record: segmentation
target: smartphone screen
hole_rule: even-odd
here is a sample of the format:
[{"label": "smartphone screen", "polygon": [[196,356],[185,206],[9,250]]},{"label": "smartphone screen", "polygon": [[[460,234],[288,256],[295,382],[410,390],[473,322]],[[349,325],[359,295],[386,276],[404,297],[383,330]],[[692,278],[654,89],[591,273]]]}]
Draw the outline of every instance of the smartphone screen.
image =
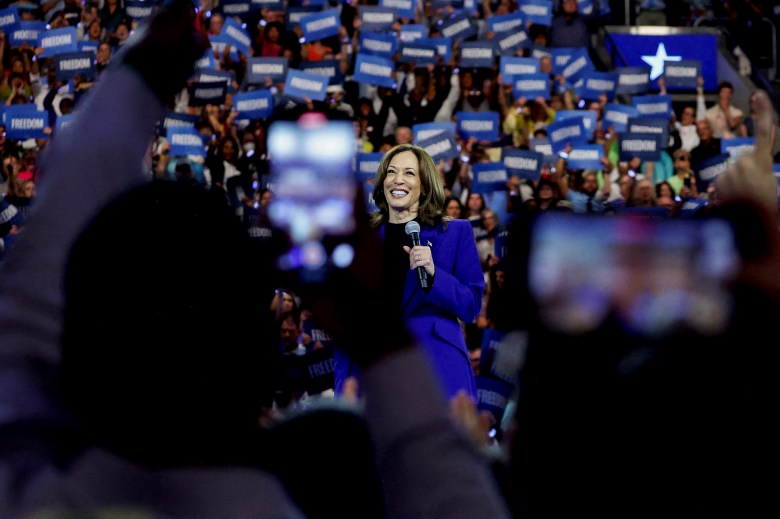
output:
[{"label": "smartphone screen", "polygon": [[355,226],[353,208],[357,184],[352,170],[355,151],[353,126],[350,122],[330,121],[315,118],[303,118],[297,122],[275,121],[269,128],[268,143],[271,171],[270,183],[274,196],[269,207],[269,215],[272,225],[282,230],[289,236],[291,248],[278,262],[283,270],[301,269],[309,274],[322,273],[330,267],[347,267],[351,262],[354,249],[341,239],[353,232]]},{"label": "smartphone screen", "polygon": [[706,335],[718,334],[729,324],[731,304],[727,286],[736,273],[739,261],[732,229],[728,223],[717,219],[687,220],[657,219],[629,216],[595,217],[562,213],[540,215],[532,227],[528,275],[529,289],[546,327],[562,333],[579,334],[595,330],[610,316],[617,317],[630,333],[658,337],[683,329]]}]

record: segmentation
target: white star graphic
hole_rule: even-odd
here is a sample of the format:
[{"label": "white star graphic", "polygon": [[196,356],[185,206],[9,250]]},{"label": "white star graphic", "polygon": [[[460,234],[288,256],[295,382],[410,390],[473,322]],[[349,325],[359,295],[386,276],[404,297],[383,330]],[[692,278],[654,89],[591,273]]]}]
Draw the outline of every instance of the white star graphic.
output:
[{"label": "white star graphic", "polygon": [[668,56],[665,47],[664,43],[659,43],[657,50],[655,55],[647,55],[641,56],[642,60],[651,66],[650,79],[654,80],[664,73],[665,62],[670,61],[676,62],[682,60],[682,56]]}]

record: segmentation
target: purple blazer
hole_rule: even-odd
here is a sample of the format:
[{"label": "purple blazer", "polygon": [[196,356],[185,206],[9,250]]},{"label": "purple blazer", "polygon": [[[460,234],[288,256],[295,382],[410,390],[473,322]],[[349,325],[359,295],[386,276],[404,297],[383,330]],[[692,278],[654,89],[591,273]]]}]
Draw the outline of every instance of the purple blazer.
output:
[{"label": "purple blazer", "polygon": [[[420,235],[421,245],[430,245],[435,268],[434,284],[427,293],[420,287],[415,270],[408,270],[402,301],[402,316],[411,333],[425,352],[440,383],[445,397],[449,399],[461,389],[465,389],[476,401],[476,387],[462,330],[457,319],[467,322],[473,322],[480,311],[484,286],[484,279],[471,225],[467,220],[454,220],[447,222],[446,231],[441,223],[435,227],[422,226]],[[357,375],[354,364],[336,351],[335,360],[336,392],[340,392],[344,378]],[[380,235],[384,237],[384,225],[380,230]]]}]

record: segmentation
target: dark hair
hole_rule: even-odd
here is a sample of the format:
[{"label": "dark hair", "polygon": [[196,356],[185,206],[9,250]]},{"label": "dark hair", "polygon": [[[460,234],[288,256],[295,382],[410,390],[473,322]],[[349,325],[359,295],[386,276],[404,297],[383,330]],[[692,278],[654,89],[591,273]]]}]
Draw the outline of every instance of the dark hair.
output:
[{"label": "dark hair", "polygon": [[455,201],[458,205],[460,212],[460,218],[464,218],[465,209],[462,203],[459,198],[452,195],[448,195],[445,199],[443,205],[443,209],[446,213],[446,210],[451,201]]},{"label": "dark hair", "polygon": [[723,89],[727,88],[729,89],[733,92],[734,91],[734,87],[732,83],[728,81],[723,81],[718,84],[717,88],[717,92],[720,93]]},{"label": "dark hair", "polygon": [[372,215],[372,222],[376,227],[388,221],[389,207],[384,192],[384,181],[387,175],[387,170],[392,159],[397,155],[404,152],[412,152],[418,160],[421,195],[418,206],[418,217],[423,224],[434,225],[443,220],[443,212],[445,195],[436,166],[429,154],[423,148],[410,144],[403,144],[394,147],[386,153],[381,162],[378,169],[373,191],[373,198],[379,210]]}]

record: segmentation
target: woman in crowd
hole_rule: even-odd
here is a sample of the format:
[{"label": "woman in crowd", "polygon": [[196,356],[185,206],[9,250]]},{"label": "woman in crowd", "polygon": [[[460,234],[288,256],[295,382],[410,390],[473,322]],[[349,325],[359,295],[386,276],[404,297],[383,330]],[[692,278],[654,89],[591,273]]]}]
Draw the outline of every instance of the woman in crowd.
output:
[{"label": "woman in crowd", "polygon": [[[422,148],[409,144],[396,146],[386,153],[379,166],[373,194],[378,210],[373,214],[372,222],[384,237],[383,303],[390,308],[400,307],[405,325],[423,346],[447,398],[451,398],[462,389],[476,399],[476,387],[463,334],[458,321],[473,322],[480,310],[484,279],[471,227],[466,221],[453,219],[444,215],[444,193],[434,161]],[[336,356],[336,384],[338,389],[346,377],[352,374],[351,366]],[[411,221],[418,225],[420,244],[415,246],[404,229]],[[427,288],[421,286],[419,267],[423,268],[427,281]],[[387,326],[400,327],[403,323],[391,322]]]},{"label": "woman in crowd", "polygon": [[459,219],[464,218],[464,213],[465,211],[463,205],[457,197],[451,195],[446,197],[445,201],[444,206],[445,215],[450,217],[453,219]]}]

